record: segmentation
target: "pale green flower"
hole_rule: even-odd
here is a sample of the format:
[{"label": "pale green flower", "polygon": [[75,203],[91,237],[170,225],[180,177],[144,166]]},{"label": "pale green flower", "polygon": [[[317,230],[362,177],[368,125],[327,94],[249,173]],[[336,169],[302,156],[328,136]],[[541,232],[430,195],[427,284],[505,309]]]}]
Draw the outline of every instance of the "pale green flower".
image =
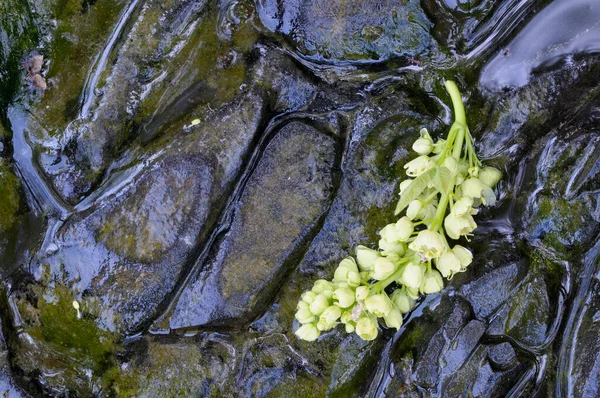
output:
[{"label": "pale green flower", "polygon": [[462,246],[458,245],[455,245],[452,250],[459,260],[463,269],[470,265],[473,259],[473,255],[472,255],[471,251],[470,251]]},{"label": "pale green flower", "polygon": [[333,283],[329,281],[322,279],[316,280],[311,291],[315,293],[316,294],[322,293],[329,290],[329,291],[333,291],[334,287]]},{"label": "pale green flower", "polygon": [[402,195],[411,184],[413,180],[414,179],[406,179],[400,183],[399,189],[400,191],[400,195]]},{"label": "pale green flower", "polygon": [[310,305],[310,310],[313,314],[318,316],[322,314],[325,309],[331,305],[330,301],[328,297],[322,293],[321,293],[316,296],[314,300]]},{"label": "pale green flower", "polygon": [[406,174],[410,177],[417,177],[427,171],[435,167],[436,165],[435,161],[434,161],[426,155],[422,155],[405,164],[404,169],[406,169]]},{"label": "pale green flower", "polygon": [[463,196],[458,200],[456,201],[452,209],[452,213],[457,216],[462,216],[466,214],[470,214],[472,209],[473,203],[473,198],[469,196]]},{"label": "pale green flower", "polygon": [[410,312],[414,308],[416,304],[416,300],[411,297],[406,291],[405,289],[396,289],[392,294],[390,298],[395,305],[402,313],[406,313]]},{"label": "pale green flower", "polygon": [[457,160],[452,156],[447,156],[442,165],[448,169],[450,171],[452,175],[458,175],[459,171],[459,164]]},{"label": "pale green flower", "polygon": [[320,316],[319,322],[323,322],[323,326],[324,325],[330,326],[325,329],[319,328],[321,330],[327,330],[332,328],[335,326],[336,322],[341,316],[342,310],[337,306],[331,306],[326,308]]},{"label": "pale green flower", "polygon": [[462,216],[457,216],[451,213],[444,219],[444,227],[447,234],[450,238],[454,239],[458,239],[462,236],[466,236],[472,233],[477,226],[473,218],[470,214],[466,214]]},{"label": "pale green flower", "polygon": [[477,178],[472,177],[464,180],[460,186],[461,188],[461,192],[463,196],[468,196],[472,198],[481,198],[482,192],[486,186]]},{"label": "pale green flower", "polygon": [[307,303],[307,304],[311,304],[314,300],[317,295],[318,294],[311,291],[306,291],[308,292],[303,293],[301,297],[303,301]]},{"label": "pale green flower", "polygon": [[484,167],[479,171],[479,175],[478,177],[483,184],[490,188],[494,188],[499,181],[502,177],[502,172],[494,167]]},{"label": "pale green flower", "polygon": [[385,257],[377,258],[373,264],[373,270],[372,277],[377,280],[383,280],[392,275],[397,269],[397,265],[392,261]]},{"label": "pale green flower", "polygon": [[370,288],[367,286],[360,286],[356,288],[355,297],[357,302],[358,301],[362,301],[366,299],[369,295],[370,291]]},{"label": "pale green flower", "polygon": [[333,281],[337,283],[339,288],[340,282],[345,282],[349,286],[355,287],[359,285],[361,280],[358,268],[355,261],[352,257],[348,257],[341,261],[334,274]]},{"label": "pale green flower", "polygon": [[414,226],[411,220],[406,216],[404,216],[397,221],[395,225],[397,233],[397,240],[402,242],[406,242],[411,236],[414,231]]},{"label": "pale green flower", "polygon": [[364,302],[367,309],[369,311],[378,317],[382,317],[388,314],[392,308],[393,304],[389,297],[384,293],[380,293],[367,297]]},{"label": "pale green flower", "polygon": [[402,314],[400,310],[394,306],[393,307],[384,317],[384,320],[387,327],[392,328],[399,330],[402,326],[403,320]]},{"label": "pale green flower", "polygon": [[404,285],[411,288],[418,289],[421,285],[423,276],[425,272],[426,266],[420,263],[417,264],[410,262],[405,265],[399,280]]},{"label": "pale green flower", "polygon": [[358,320],[356,324],[356,334],[364,340],[371,341],[377,337],[378,333],[377,322],[375,318],[367,315],[362,315]]},{"label": "pale green flower", "polygon": [[399,256],[405,253],[405,244],[397,241],[395,242],[389,242],[384,239],[380,239],[378,243],[379,249],[381,250],[381,254],[385,256],[395,255]]},{"label": "pale green flower", "polygon": [[406,211],[407,216],[410,220],[414,220],[419,218],[419,214],[424,207],[423,201],[416,199],[409,203],[408,207]]},{"label": "pale green flower", "polygon": [[420,231],[416,238],[409,246],[409,248],[420,255],[423,260],[428,260],[440,257],[447,249],[447,245],[443,236],[438,232],[427,229],[426,230]]},{"label": "pale green flower", "polygon": [[430,270],[425,273],[420,289],[423,294],[431,294],[439,292],[443,289],[443,281],[442,277],[438,271],[434,270]]},{"label": "pale green flower", "polygon": [[315,321],[316,320],[316,316],[310,311],[311,310],[307,308],[305,309],[300,309],[296,312],[295,317],[301,324],[311,323]]},{"label": "pale green flower", "polygon": [[356,249],[356,256],[359,267],[361,271],[371,271],[373,262],[377,259],[381,257],[379,252],[366,247],[359,244]]},{"label": "pale green flower", "polygon": [[313,341],[317,339],[320,335],[320,332],[316,326],[317,325],[311,324],[313,323],[309,323],[301,326],[295,333],[300,339],[308,341]]},{"label": "pale green flower", "polygon": [[426,129],[421,129],[420,133],[421,137],[414,142],[411,148],[420,155],[428,155],[433,149],[433,141]]},{"label": "pale green flower", "polygon": [[355,300],[355,293],[352,289],[348,288],[339,288],[334,291],[333,295],[333,299],[337,301],[336,305],[342,308],[347,308],[354,304]]},{"label": "pale green flower", "polygon": [[446,251],[436,262],[436,267],[439,271],[445,278],[450,277],[456,273],[461,271],[461,264],[460,260],[453,251]]}]

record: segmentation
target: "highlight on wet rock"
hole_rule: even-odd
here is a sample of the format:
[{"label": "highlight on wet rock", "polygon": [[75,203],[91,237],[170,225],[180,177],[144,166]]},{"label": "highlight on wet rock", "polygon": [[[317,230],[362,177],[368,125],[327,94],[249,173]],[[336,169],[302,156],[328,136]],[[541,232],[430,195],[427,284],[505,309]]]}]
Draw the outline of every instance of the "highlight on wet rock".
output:
[{"label": "highlight on wet rock", "polygon": [[346,257],[339,264],[331,281],[318,279],[309,291],[303,293],[297,307],[295,318],[300,324],[295,333],[301,340],[314,341],[324,332],[343,324],[347,333],[355,333],[365,340],[374,340],[379,332],[379,317],[387,328],[401,329],[404,315],[413,310],[420,296],[440,292],[444,285],[443,278],[450,279],[457,273],[465,271],[474,258],[470,250],[451,241],[464,237],[467,241],[477,226],[473,218],[481,205],[494,206],[496,199],[494,188],[503,175],[497,168],[482,165],[475,152],[473,139],[468,127],[460,92],[454,82],[447,80],[445,85],[453,104],[455,119],[445,139],[433,140],[426,129],[422,129],[412,148],[419,156],[404,165],[408,177],[399,184],[400,198],[394,215],[406,212],[404,216],[382,228],[377,250],[360,245],[355,248],[355,257]]}]

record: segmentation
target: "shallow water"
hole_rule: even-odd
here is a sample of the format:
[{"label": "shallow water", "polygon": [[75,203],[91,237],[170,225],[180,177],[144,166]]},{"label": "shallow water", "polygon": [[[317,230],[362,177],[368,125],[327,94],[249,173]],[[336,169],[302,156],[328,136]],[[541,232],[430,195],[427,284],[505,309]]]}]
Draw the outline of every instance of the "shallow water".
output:
[{"label": "shallow water", "polygon": [[[0,309],[7,356],[0,371],[0,386],[12,394],[94,396],[597,396],[599,338],[597,293],[599,210],[597,117],[600,106],[597,83],[600,6],[591,0],[517,1],[364,1],[358,6],[340,0],[204,1],[99,0],[95,2],[31,2],[19,11],[19,24],[0,12],[0,56],[2,172],[17,175],[19,204],[12,207],[0,244],[5,278]],[[334,267],[357,243],[375,245],[378,230],[393,217],[397,187],[411,142],[425,126],[436,136],[445,134],[451,115],[443,85],[445,77],[460,83],[478,151],[486,162],[502,169],[506,176],[498,188],[499,203],[478,216],[479,227],[471,243],[476,259],[470,270],[453,278],[442,294],[424,298],[397,333],[383,329],[379,340],[368,344],[337,329],[309,345],[293,335],[293,313],[299,296],[317,277],[330,278]],[[47,91],[32,88],[26,65],[33,54],[43,54]],[[78,319],[71,301],[78,300],[83,316]]]}]

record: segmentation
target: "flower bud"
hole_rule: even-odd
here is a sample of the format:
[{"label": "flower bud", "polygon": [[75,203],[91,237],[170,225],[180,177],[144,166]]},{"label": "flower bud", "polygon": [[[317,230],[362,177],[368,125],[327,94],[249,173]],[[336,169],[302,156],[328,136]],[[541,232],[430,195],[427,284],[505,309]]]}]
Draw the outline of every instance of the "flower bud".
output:
[{"label": "flower bud", "polygon": [[378,243],[379,249],[381,250],[381,254],[385,256],[394,255],[399,256],[405,254],[405,247],[404,243],[398,242],[394,242],[390,243],[383,239],[380,239]]},{"label": "flower bud", "polygon": [[386,326],[390,328],[394,328],[398,330],[401,328],[403,321],[402,313],[401,312],[398,308],[394,307],[384,316],[384,319]]},{"label": "flower bud", "polygon": [[333,295],[333,299],[337,301],[336,305],[342,308],[347,308],[354,304],[355,300],[355,293],[352,289],[348,288],[339,288],[334,291]]},{"label": "flower bud", "polygon": [[381,257],[378,251],[371,249],[361,245],[356,247],[356,256],[359,267],[361,271],[369,271],[372,269],[372,265],[375,260],[376,259]]},{"label": "flower bud", "polygon": [[316,296],[314,300],[310,305],[310,310],[313,314],[318,316],[322,314],[325,309],[330,305],[330,301],[327,297],[327,296],[322,293]]},{"label": "flower bud", "polygon": [[452,250],[459,260],[462,268],[466,268],[467,266],[471,264],[473,257],[472,253],[467,249],[459,245],[455,245]]},{"label": "flower bud", "polygon": [[398,240],[402,242],[406,242],[411,236],[414,231],[414,226],[412,222],[409,217],[405,216],[397,221],[395,225],[396,227]]},{"label": "flower bud", "polygon": [[348,286],[355,288],[360,285],[361,281],[361,277],[359,272],[357,272],[351,271],[353,272],[349,272],[347,278],[347,282]]},{"label": "flower bud", "polygon": [[450,171],[452,175],[455,175],[459,174],[459,165],[457,160],[452,156],[449,156],[444,160],[443,165],[445,167]]},{"label": "flower bud", "polygon": [[424,206],[422,202],[420,200],[416,199],[409,203],[406,213],[407,217],[411,220],[413,220],[417,219],[420,213]]},{"label": "flower bud", "polygon": [[335,271],[333,281],[347,281],[349,272],[354,272],[358,274],[358,268],[355,261],[352,257],[347,257],[341,261],[339,265]]},{"label": "flower bud", "polygon": [[310,306],[308,303],[302,300],[300,300],[297,305],[297,310],[305,309],[309,310]]},{"label": "flower bud", "polygon": [[485,186],[478,178],[471,177],[466,179],[460,186],[461,188],[461,192],[463,196],[469,196],[473,198],[481,198],[481,193]]},{"label": "flower bud", "polygon": [[315,293],[316,294],[322,293],[326,291],[331,290],[331,292],[334,288],[333,283],[329,281],[322,279],[316,280],[311,291]]},{"label": "flower bud", "polygon": [[457,200],[452,209],[452,213],[457,216],[461,216],[466,214],[470,214],[472,208],[473,202],[473,198],[468,196],[463,196],[458,200]]},{"label": "flower bud", "polygon": [[386,241],[387,242],[391,243],[400,241],[400,236],[395,224],[388,224],[379,232],[382,239]]},{"label": "flower bud", "polygon": [[350,323],[346,323],[345,326],[345,332],[349,334],[354,332],[355,331],[355,327],[354,325]]},{"label": "flower bud", "polygon": [[320,332],[314,324],[310,323],[301,326],[295,333],[300,339],[307,341],[313,341],[317,339],[320,335]]},{"label": "flower bud", "polygon": [[370,291],[370,288],[367,286],[360,286],[356,288],[356,291],[355,295],[356,301],[362,301],[366,299],[369,295]]},{"label": "flower bud", "polygon": [[307,303],[307,304],[311,304],[314,300],[317,295],[317,294],[311,291],[306,291],[308,292],[303,293],[301,297],[303,301]]},{"label": "flower bud", "polygon": [[336,306],[328,306],[323,312],[320,317],[320,321],[322,321],[329,325],[335,325],[336,321],[341,317],[342,312],[340,308]]},{"label": "flower bud", "polygon": [[397,289],[392,293],[391,300],[399,310],[403,313],[407,313],[414,309],[416,302],[416,300],[409,296],[405,289]]},{"label": "flower bud", "polygon": [[461,216],[457,216],[451,213],[444,219],[444,224],[445,230],[448,236],[453,239],[459,239],[461,235],[469,235],[478,226],[474,221],[472,216],[468,214]]},{"label": "flower bud", "polygon": [[387,258],[383,257],[379,257],[381,258],[376,259],[373,265],[373,272],[372,277],[377,280],[383,280],[390,276],[395,272],[397,268],[396,264]]},{"label": "flower bud", "polygon": [[425,270],[425,266],[420,263],[416,264],[411,262],[404,266],[404,269],[400,278],[400,282],[404,285],[411,288],[417,289],[421,286],[422,280]]},{"label": "flower bud", "polygon": [[393,308],[393,304],[389,298],[386,293],[380,293],[368,297],[365,301],[365,305],[368,311],[369,311],[378,317],[382,317],[386,315]]},{"label": "flower bud", "polygon": [[436,166],[435,162],[430,158],[426,155],[422,155],[405,164],[404,169],[406,169],[406,174],[410,177],[417,177],[427,171]]},{"label": "flower bud", "polygon": [[412,149],[420,155],[428,155],[433,149],[433,142],[431,138],[427,139],[428,138],[421,137],[414,142],[412,146]]},{"label": "flower bud", "polygon": [[430,294],[440,292],[443,288],[443,281],[442,277],[438,271],[434,270],[431,270],[426,272],[421,285],[420,291],[425,294]]},{"label": "flower bud", "polygon": [[400,195],[402,195],[411,184],[413,180],[411,179],[406,179],[400,183],[399,190],[400,188]]},{"label": "flower bud", "polygon": [[440,257],[447,249],[447,244],[444,238],[440,233],[426,229],[427,230],[420,231],[416,238],[409,246],[409,248],[419,254],[422,259],[427,260]]},{"label": "flower bud", "polygon": [[375,339],[378,334],[377,323],[375,318],[367,315],[362,315],[358,320],[356,326],[356,334],[364,340],[370,341]]},{"label": "flower bud", "polygon": [[315,321],[316,319],[315,315],[309,310],[311,309],[300,309],[295,313],[295,318],[302,324],[311,323]]},{"label": "flower bud", "polygon": [[483,184],[490,188],[494,188],[499,181],[502,177],[502,172],[494,167],[484,167],[479,171],[479,175],[478,177]]},{"label": "flower bud", "polygon": [[439,271],[444,277],[450,277],[456,273],[461,271],[461,264],[459,259],[453,251],[448,251],[441,256],[436,262],[436,267]]}]

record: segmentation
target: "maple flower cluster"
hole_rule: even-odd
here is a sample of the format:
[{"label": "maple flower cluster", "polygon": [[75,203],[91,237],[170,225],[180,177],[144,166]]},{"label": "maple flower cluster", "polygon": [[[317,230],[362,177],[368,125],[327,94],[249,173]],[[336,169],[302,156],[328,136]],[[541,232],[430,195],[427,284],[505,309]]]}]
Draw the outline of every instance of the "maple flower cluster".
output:
[{"label": "maple flower cluster", "polygon": [[473,139],[467,126],[464,109],[459,91],[453,82],[447,80],[446,85],[454,106],[455,120],[446,139],[433,140],[425,128],[411,147],[419,155],[404,166],[408,178],[399,184],[400,198],[394,214],[398,215],[405,210],[405,215],[381,229],[377,250],[360,245],[355,250],[356,258],[348,257],[342,260],[336,269],[332,280],[318,279],[310,290],[303,293],[297,307],[295,317],[300,324],[295,334],[303,340],[314,341],[323,333],[343,323],[347,333],[355,333],[365,340],[374,340],[379,332],[379,318],[389,328],[401,329],[404,315],[412,310],[420,296],[440,292],[444,285],[443,278],[451,279],[455,274],[466,270],[473,260],[471,250],[449,241],[469,237],[477,226],[473,218],[481,205],[494,206],[496,197],[493,189],[503,175],[497,168],[483,166],[474,151]]}]

